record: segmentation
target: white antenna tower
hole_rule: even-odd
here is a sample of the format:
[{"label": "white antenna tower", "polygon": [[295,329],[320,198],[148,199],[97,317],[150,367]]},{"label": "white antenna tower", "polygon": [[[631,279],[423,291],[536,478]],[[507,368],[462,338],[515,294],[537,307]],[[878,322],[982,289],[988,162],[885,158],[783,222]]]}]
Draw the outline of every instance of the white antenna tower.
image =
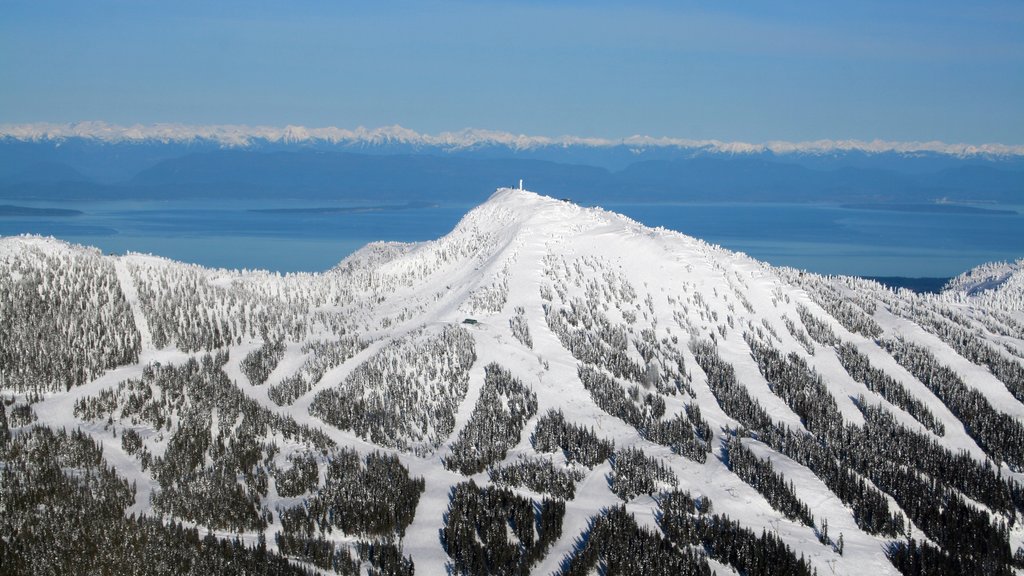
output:
[{"label": "white antenna tower", "polygon": [[519,185],[518,189],[521,191],[523,190],[523,179],[520,179],[519,181]]}]

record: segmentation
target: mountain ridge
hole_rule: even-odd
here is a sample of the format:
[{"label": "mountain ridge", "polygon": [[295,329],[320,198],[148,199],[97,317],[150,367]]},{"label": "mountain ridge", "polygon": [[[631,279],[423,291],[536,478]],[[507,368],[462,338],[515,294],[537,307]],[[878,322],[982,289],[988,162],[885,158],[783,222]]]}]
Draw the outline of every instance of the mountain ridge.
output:
[{"label": "mountain ridge", "polygon": [[[982,566],[1008,574],[1022,545],[1024,445],[1024,303],[1003,292],[982,299],[957,292],[921,296],[848,277],[825,277],[770,265],[674,231],[651,228],[612,212],[509,188],[499,189],[439,240],[413,244],[371,244],[324,273],[279,275],[260,271],[211,270],[142,255],[109,256],[47,238],[0,238],[0,312],[19,321],[0,330],[4,394],[14,393],[10,443],[32,438],[32,424],[77,428],[103,447],[104,461],[138,486],[123,512],[175,519],[257,546],[262,533],[269,554],[291,558],[293,565],[384,570],[367,545],[391,546],[421,574],[496,573],[499,565],[535,574],[584,573],[619,558],[627,541],[645,551],[649,566],[685,566],[694,573],[759,573],[785,565],[790,573],[895,574],[917,561],[948,574]],[[377,470],[390,470],[393,489],[370,490],[395,510],[413,508],[386,521],[353,515],[354,499],[338,495],[336,481],[370,488]],[[457,519],[464,516],[502,530],[471,535]],[[523,532],[517,509],[536,511],[536,525]],[[67,364],[82,367],[72,378],[63,371]],[[1,449],[9,463],[25,457]],[[741,554],[725,544],[748,542]]]},{"label": "mountain ridge", "polygon": [[611,169],[579,157],[573,164],[537,156],[477,156],[419,153],[368,153],[364,151],[295,149],[267,150],[229,149],[179,149],[173,146],[128,146],[123,157],[108,150],[69,146],[48,150],[22,150],[0,164],[0,198],[41,201],[156,200],[283,198],[322,202],[421,201],[476,204],[485,198],[480,192],[525,178],[538,189],[556,190],[583,203],[627,202],[638,203],[664,202],[849,203],[958,203],[1016,206],[1020,197],[1021,173],[1007,163],[970,164],[942,162],[925,171],[893,169],[883,161],[861,165],[788,162],[756,155],[727,157],[714,155],[657,159],[634,157],[622,169]]},{"label": "mountain ridge", "polygon": [[45,123],[0,125],[0,137],[24,141],[59,141],[76,138],[112,143],[125,142],[214,142],[225,147],[245,147],[260,143],[317,143],[359,145],[397,144],[440,148],[451,151],[477,147],[502,146],[515,150],[525,150],[541,147],[613,147],[620,146],[639,151],[645,148],[672,148],[709,151],[726,154],[791,153],[827,154],[839,152],[861,151],[870,153],[897,152],[908,154],[935,153],[957,156],[1024,156],[1024,146],[1000,144],[952,144],[936,141],[901,142],[880,140],[821,140],[794,142],[775,140],[759,144],[711,139],[704,140],[637,135],[618,139],[571,136],[550,137],[515,134],[501,131],[469,128],[454,132],[443,132],[437,135],[424,134],[398,125],[387,126],[373,129],[362,127],[351,129],[332,127],[313,128],[291,125],[282,128],[269,126],[164,124],[121,126],[103,122],[93,121],[64,124]]}]

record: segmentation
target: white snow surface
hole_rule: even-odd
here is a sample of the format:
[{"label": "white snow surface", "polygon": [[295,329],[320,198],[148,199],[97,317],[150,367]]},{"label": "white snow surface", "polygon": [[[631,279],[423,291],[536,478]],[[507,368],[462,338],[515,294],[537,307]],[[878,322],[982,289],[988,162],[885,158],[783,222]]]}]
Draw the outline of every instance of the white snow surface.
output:
[{"label": "white snow surface", "polygon": [[[396,451],[413,476],[423,476],[427,487],[402,545],[421,575],[446,575],[449,560],[438,537],[452,487],[468,478],[446,469],[441,461],[471,413],[483,383],[483,366],[496,361],[536,392],[540,414],[560,408],[568,421],[589,426],[620,448],[634,446],[666,463],[679,479],[679,488],[711,499],[715,509],[756,532],[773,531],[824,574],[897,574],[883,552],[890,540],[859,531],[851,512],[809,469],[753,440],[746,443],[788,479],[817,519],[827,518],[831,535],[844,535],[845,551],[842,555],[819,543],[812,529],[782,516],[755,490],[731,472],[719,458],[723,426],[737,426],[718,405],[686,343],[694,334],[704,340],[716,333],[722,358],[735,366],[739,380],[775,421],[801,430],[800,418],[769,388],[743,342],[743,327],[771,324],[779,336],[774,345],[784,353],[796,352],[822,374],[847,421],[864,422],[851,399],[863,394],[871,404],[882,404],[909,428],[924,430],[914,419],[846,375],[832,351],[819,345],[812,357],[783,326],[783,316],[796,320],[798,302],[828,321],[834,331],[902,383],[946,425],[947,434],[937,440],[954,451],[966,450],[980,461],[986,457],[943,403],[870,339],[846,331],[780,271],[754,259],[670,230],[648,228],[623,216],[518,190],[502,189],[469,214],[444,238],[414,245],[372,244],[323,274],[284,275],[223,270],[203,271],[211,283],[234,285],[284,298],[291,294],[324,295],[318,308],[345,311],[370,346],[331,371],[293,404],[280,407],[267,397],[267,386],[252,386],[238,367],[242,357],[261,343],[253,338],[231,347],[227,372],[242,390],[268,409],[324,431],[335,441],[363,452],[390,451],[308,414],[315,393],[336,385],[376,351],[416,329],[461,323],[470,315],[480,323],[467,327],[475,341],[477,360],[471,372],[469,390],[456,415],[456,430],[436,451],[424,456]],[[701,465],[642,438],[635,428],[599,409],[577,376],[578,363],[544,321],[545,287],[552,284],[551,268],[563,268],[568,298],[585,294],[588,280],[603,283],[614,274],[628,282],[638,295],[619,309],[636,314],[635,330],[651,327],[659,339],[678,336],[699,407],[717,437],[706,463]],[[41,423],[57,427],[80,427],[102,442],[107,461],[139,488],[133,513],[152,512],[148,495],[159,487],[103,425],[76,419],[73,402],[139,374],[148,362],[178,363],[192,355],[170,346],[155,349],[129,268],[182,266],[167,260],[132,254],[111,258],[143,339],[140,364],[121,367],[67,393],[51,395],[34,407]],[[125,128],[100,124],[7,127],[0,133],[23,139],[90,137],[102,139],[210,138],[240,146],[254,138],[281,139],[424,138],[405,130],[363,131],[163,126]],[[562,535],[533,573],[554,574],[591,517],[621,501],[609,490],[607,462],[593,470],[578,484],[576,498],[567,503]],[[1002,411],[1024,419],[1024,407],[996,380],[908,321],[879,310],[874,316],[888,335],[899,333],[928,345],[942,362],[965,374]],[[0,239],[0,256],[28,245],[51,252],[81,249],[50,239],[22,237]],[[290,343],[284,359],[267,381],[271,384],[294,372],[304,359],[297,343]],[[644,495],[627,504],[641,525],[655,526],[656,501]],[[509,321],[517,307],[523,308],[533,343],[531,350],[511,335]],[[526,424],[519,442],[506,456],[506,463],[533,452],[530,439],[537,417]],[[485,137],[466,133],[433,137],[459,146]],[[682,412],[685,396],[668,398],[667,413]],[[1019,522],[1010,539],[1014,549],[1024,541]],[[1024,351],[1024,334],[1003,337]],[[267,504],[272,511],[282,500],[272,488]],[[969,294],[974,284],[966,280],[955,287]],[[697,295],[706,303],[707,315],[693,301]],[[489,481],[485,472],[472,477],[479,484]],[[147,445],[157,455],[161,447],[150,438]],[[621,318],[613,302],[608,317]],[[1012,277],[1021,282],[1019,262]],[[721,575],[729,567],[714,563]],[[290,451],[283,441],[281,459]],[[978,306],[967,299],[958,306]]]},{"label": "white snow surface", "polygon": [[1015,305],[1018,309],[1024,307],[1021,303],[1021,299],[1024,295],[1024,259],[1020,259],[1014,262],[997,262],[985,264],[972,269],[952,279],[944,288],[943,292],[954,297],[973,297],[977,299],[992,300],[1001,300],[1008,304]]}]

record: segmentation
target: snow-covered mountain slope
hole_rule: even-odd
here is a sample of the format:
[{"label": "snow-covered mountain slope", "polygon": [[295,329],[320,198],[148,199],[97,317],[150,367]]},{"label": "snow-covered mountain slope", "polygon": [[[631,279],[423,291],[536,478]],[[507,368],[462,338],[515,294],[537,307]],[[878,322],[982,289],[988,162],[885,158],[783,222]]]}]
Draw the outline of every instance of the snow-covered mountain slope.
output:
[{"label": "snow-covered mountain slope", "polygon": [[[194,543],[192,557],[176,559],[178,570],[317,570],[347,573],[590,574],[784,574],[1011,573],[1022,559],[1024,490],[1024,322],[1020,298],[979,298],[965,280],[940,296],[891,291],[874,282],[779,269],[673,231],[647,228],[621,215],[503,188],[436,242],[370,245],[326,273],[292,275],[205,269],[144,255],[110,256],[50,239],[23,237],[0,239],[0,385],[8,401],[0,425],[0,506],[11,520],[0,520],[0,558],[25,571],[45,566],[57,549],[102,568],[133,557],[149,572],[180,539]],[[88,519],[75,533],[27,530],[51,522],[45,510]],[[102,540],[112,526],[126,533],[146,533],[153,552],[138,561],[137,543]],[[111,553],[89,556],[75,542],[94,542]],[[57,489],[40,496],[33,484]]]},{"label": "snow-covered mountain slope", "polygon": [[984,300],[988,306],[995,306],[1008,311],[1024,311],[1024,258],[1015,262],[998,262],[986,264],[970,270],[951,280],[943,290],[956,297],[968,297],[978,300]]}]

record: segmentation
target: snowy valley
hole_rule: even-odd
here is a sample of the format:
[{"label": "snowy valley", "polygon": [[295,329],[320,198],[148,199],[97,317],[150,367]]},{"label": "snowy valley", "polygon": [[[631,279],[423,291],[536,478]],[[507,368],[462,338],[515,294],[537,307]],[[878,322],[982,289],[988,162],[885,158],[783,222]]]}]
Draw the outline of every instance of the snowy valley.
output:
[{"label": "snowy valley", "polygon": [[851,277],[827,277],[766,264],[674,231],[647,228],[623,216],[519,190],[501,189],[436,242],[369,245],[322,274],[290,274],[203,268],[141,254],[111,255],[44,237],[0,238],[0,572],[22,573],[612,574],[1014,574],[1024,570],[1024,261],[980,267],[956,279],[940,294],[922,295]]}]

